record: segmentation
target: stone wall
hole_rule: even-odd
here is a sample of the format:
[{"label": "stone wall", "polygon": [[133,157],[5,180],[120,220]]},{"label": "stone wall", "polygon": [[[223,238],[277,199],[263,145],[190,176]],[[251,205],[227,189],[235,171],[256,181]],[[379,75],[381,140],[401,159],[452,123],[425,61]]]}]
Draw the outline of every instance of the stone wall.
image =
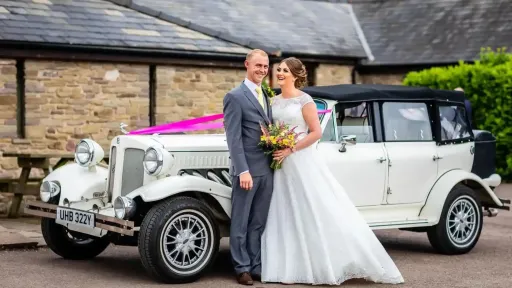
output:
[{"label": "stone wall", "polygon": [[130,129],[137,127],[147,127],[149,123],[149,67],[144,65],[125,65],[66,62],[26,61],[26,75],[26,138],[31,141],[30,149],[42,152],[70,150],[80,138],[91,138],[99,143],[105,149],[109,147],[111,139],[116,135],[120,134],[119,123],[123,122],[129,125]]},{"label": "stone wall", "polygon": [[357,82],[358,84],[362,83],[367,84],[379,84],[398,85],[402,85],[403,80],[406,74],[404,73],[388,73],[386,74],[358,74],[357,77]]},{"label": "stone wall", "polygon": [[[159,66],[157,69],[157,89],[156,112],[156,120],[157,124],[176,121],[211,114],[222,113],[223,99],[226,93],[241,83],[245,76],[245,69],[241,68],[220,68]],[[223,128],[216,131],[203,131],[199,133],[223,133]]]},{"label": "stone wall", "polygon": [[[0,59],[0,151],[3,151],[11,145],[12,139],[17,136],[16,115],[17,103],[16,90],[17,86],[16,81],[16,60]],[[10,177],[11,175],[5,170],[11,170],[17,167],[16,161],[11,161],[14,159],[4,158],[0,157],[0,177]]]},{"label": "stone wall", "polygon": [[[2,125],[0,129],[0,150],[11,152],[23,150],[28,152],[47,153],[63,153],[73,151],[77,141],[82,138],[93,138],[107,151],[113,137],[120,134],[119,123],[124,122],[132,129],[147,127],[149,123],[149,67],[145,65],[133,65],[51,61],[25,61],[25,68],[25,139],[16,139],[16,72],[15,61],[0,60],[0,120]],[[0,163],[0,174],[2,178],[18,178],[21,172],[15,158],[1,158]],[[0,198],[0,215],[6,212],[11,194],[2,194]],[[43,172],[39,169],[33,169],[30,176],[41,176]],[[52,159],[54,163],[59,159]]]},{"label": "stone wall", "polygon": [[[17,101],[16,92],[17,85],[16,82],[16,61],[8,59],[0,59],[0,151],[4,151],[6,147],[10,146],[13,138],[17,137],[16,114]],[[2,158],[0,155],[0,177],[9,178],[13,175],[8,171],[17,168],[16,162],[9,158]],[[5,214],[7,210],[8,204],[10,199],[9,195],[4,195],[0,194],[0,215]]]},{"label": "stone wall", "polygon": [[316,68],[315,79],[315,85],[318,86],[330,85],[341,84],[352,84],[352,78],[351,73],[353,69],[353,66],[344,65],[328,64],[321,64]]}]

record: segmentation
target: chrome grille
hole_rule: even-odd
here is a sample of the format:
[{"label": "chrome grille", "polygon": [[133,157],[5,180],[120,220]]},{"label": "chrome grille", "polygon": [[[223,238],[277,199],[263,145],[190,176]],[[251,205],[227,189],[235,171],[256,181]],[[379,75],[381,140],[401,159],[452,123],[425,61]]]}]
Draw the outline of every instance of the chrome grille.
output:
[{"label": "chrome grille", "polygon": [[124,158],[122,174],[122,180],[121,195],[124,196],[143,185],[144,174],[143,161],[144,154],[144,150],[131,148],[127,148],[124,154]]},{"label": "chrome grille", "polygon": [[115,175],[116,157],[117,147],[113,146],[110,153],[109,168],[109,180],[107,190],[108,196],[110,202],[112,200],[113,188]]}]

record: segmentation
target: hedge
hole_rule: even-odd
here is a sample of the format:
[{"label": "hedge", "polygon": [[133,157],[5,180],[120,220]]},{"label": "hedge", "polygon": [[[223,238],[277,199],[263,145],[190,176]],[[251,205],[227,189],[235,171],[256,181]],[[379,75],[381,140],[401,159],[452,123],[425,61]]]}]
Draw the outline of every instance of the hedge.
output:
[{"label": "hedge", "polygon": [[458,87],[463,88],[466,96],[471,101],[473,124],[473,129],[490,131],[497,138],[497,151],[496,158],[497,171],[504,180],[512,180],[512,54],[503,49],[499,49],[495,52],[488,48],[482,50],[479,60],[472,64],[460,62],[456,66],[432,68],[416,72],[409,72],[402,83],[409,86],[421,86],[442,89],[454,89]]}]

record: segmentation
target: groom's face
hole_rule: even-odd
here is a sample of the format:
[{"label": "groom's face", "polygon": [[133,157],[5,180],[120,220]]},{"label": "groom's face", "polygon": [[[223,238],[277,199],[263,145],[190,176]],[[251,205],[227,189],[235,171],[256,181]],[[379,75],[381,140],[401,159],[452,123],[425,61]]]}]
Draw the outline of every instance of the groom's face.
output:
[{"label": "groom's face", "polygon": [[247,70],[247,75],[248,79],[257,84],[262,83],[263,79],[267,76],[269,67],[269,58],[260,54],[256,53],[253,56],[244,62]]}]

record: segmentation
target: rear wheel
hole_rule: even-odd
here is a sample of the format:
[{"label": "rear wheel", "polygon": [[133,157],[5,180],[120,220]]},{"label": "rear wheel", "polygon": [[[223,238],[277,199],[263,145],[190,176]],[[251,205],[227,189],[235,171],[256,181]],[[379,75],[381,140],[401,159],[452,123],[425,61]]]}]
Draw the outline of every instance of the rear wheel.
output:
[{"label": "rear wheel", "polygon": [[41,228],[43,237],[49,248],[58,255],[66,259],[81,260],[93,258],[100,254],[109,246],[110,242],[107,236],[100,238],[91,237],[81,233],[70,231],[65,227],[56,223],[55,224],[55,219],[43,218],[41,220]]},{"label": "rear wheel", "polygon": [[463,254],[471,251],[478,241],[480,236],[483,224],[483,214],[481,209],[480,200],[476,192],[470,188],[464,185],[458,184],[452,189],[447,198],[438,224],[430,228],[427,232],[428,238],[431,244],[438,252],[449,255],[456,254]]},{"label": "rear wheel", "polygon": [[200,278],[213,262],[218,252],[220,238],[218,227],[211,212],[207,206],[196,199],[188,197],[179,197],[166,200],[152,207],[141,224],[139,240],[139,251],[143,265],[148,272],[155,278],[166,283],[183,283],[192,282]]}]

